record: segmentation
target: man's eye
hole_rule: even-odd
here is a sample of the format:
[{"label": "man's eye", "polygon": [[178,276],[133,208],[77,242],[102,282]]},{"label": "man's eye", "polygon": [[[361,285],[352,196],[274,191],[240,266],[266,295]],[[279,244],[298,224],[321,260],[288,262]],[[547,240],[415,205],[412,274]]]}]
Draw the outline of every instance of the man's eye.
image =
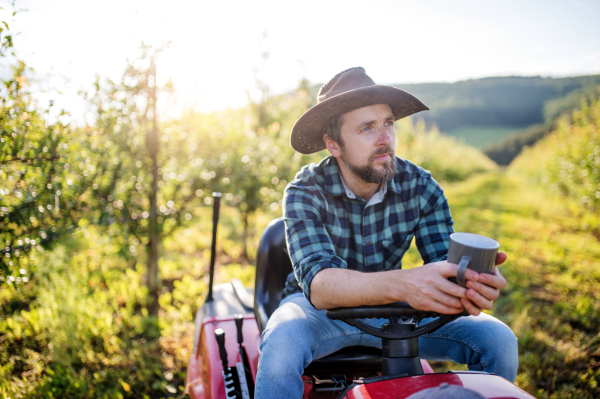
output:
[{"label": "man's eye", "polygon": [[367,131],[372,129],[372,127],[370,126],[365,126],[367,127],[363,128],[363,131]]}]

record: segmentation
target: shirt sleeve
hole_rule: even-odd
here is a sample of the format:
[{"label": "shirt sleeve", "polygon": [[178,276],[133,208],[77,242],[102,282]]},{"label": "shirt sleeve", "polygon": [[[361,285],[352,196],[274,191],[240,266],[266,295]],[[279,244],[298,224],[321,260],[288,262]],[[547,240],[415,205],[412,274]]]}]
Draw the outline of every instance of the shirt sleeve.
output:
[{"label": "shirt sleeve", "polygon": [[315,275],[320,271],[327,268],[347,268],[346,261],[338,256],[330,236],[323,222],[324,204],[324,198],[321,194],[302,186],[297,186],[292,183],[286,188],[283,203],[284,220],[286,228],[286,241],[293,267],[295,276],[306,298],[310,301],[310,285]]},{"label": "shirt sleeve", "polygon": [[415,234],[417,247],[425,264],[448,259],[447,258],[449,243],[449,236],[454,232],[452,219],[447,200],[441,188],[428,172],[423,179],[423,183],[418,186],[420,206],[420,219]]}]

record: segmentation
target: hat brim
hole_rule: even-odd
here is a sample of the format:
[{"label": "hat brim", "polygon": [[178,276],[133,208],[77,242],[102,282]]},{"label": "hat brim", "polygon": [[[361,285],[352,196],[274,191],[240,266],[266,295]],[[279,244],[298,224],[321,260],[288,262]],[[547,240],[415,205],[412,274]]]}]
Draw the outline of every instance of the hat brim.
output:
[{"label": "hat brim", "polygon": [[329,122],[336,116],[366,106],[378,104],[389,104],[393,111],[396,120],[400,119],[418,112],[430,109],[423,102],[413,95],[405,91],[391,86],[373,85],[352,90],[339,94],[317,104],[303,114],[293,127],[290,142],[293,149],[303,154],[310,154],[326,148],[323,139],[323,135]]}]

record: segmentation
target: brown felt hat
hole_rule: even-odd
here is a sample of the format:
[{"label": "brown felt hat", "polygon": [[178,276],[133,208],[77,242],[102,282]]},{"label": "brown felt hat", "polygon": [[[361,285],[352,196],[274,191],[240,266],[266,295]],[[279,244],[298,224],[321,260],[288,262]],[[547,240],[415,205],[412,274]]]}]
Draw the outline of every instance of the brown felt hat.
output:
[{"label": "brown felt hat", "polygon": [[354,67],[339,73],[328,82],[323,85],[319,91],[317,104],[304,113],[293,127],[290,142],[292,148],[303,154],[310,154],[326,148],[323,140],[328,124],[334,117],[356,109],[375,104],[389,104],[396,120],[424,110],[430,110],[427,106],[412,94],[394,87],[378,85],[367,75],[363,67]]}]

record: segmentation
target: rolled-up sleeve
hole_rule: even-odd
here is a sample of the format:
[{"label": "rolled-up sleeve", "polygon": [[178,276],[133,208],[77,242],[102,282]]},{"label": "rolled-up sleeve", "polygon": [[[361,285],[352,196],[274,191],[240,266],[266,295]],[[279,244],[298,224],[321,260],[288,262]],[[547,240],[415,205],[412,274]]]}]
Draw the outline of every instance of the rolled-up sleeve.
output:
[{"label": "rolled-up sleeve", "polygon": [[323,195],[310,188],[292,184],[286,188],[283,203],[283,211],[286,230],[286,241],[293,267],[295,276],[305,296],[310,302],[310,285],[315,275],[321,270],[328,268],[347,268],[346,261],[338,256],[330,236],[322,220],[325,207]]},{"label": "rolled-up sleeve", "polygon": [[420,211],[420,219],[415,232],[415,238],[418,249],[425,264],[448,259],[447,255],[449,244],[449,236],[454,232],[452,219],[447,200],[441,188],[427,171],[420,181],[418,188],[420,201],[419,205]]}]

